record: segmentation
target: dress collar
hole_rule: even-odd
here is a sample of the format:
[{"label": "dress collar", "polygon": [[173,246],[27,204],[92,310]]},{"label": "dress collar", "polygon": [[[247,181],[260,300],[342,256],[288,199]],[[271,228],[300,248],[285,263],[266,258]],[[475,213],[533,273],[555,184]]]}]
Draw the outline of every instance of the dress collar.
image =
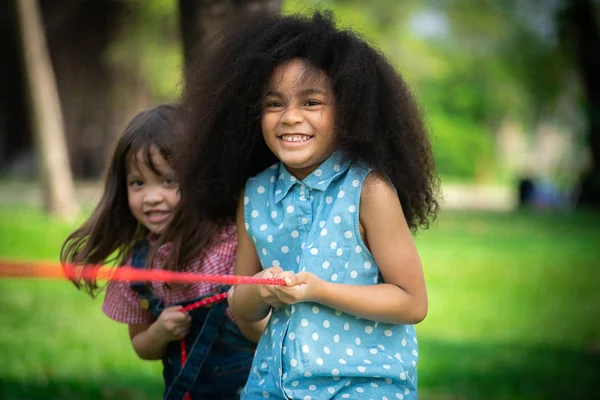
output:
[{"label": "dress collar", "polygon": [[[334,179],[345,172],[349,168],[350,163],[346,158],[341,151],[336,151],[301,182],[310,188],[316,190],[325,191]],[[275,202],[278,203],[285,197],[291,188],[300,181],[290,173],[282,162],[280,161],[278,179],[276,184],[275,197]]]}]

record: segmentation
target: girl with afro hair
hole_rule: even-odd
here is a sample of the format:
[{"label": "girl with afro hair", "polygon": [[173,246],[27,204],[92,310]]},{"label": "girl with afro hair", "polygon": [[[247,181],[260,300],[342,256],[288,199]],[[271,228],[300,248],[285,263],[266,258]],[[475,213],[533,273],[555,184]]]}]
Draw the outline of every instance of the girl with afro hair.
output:
[{"label": "girl with afro hair", "polygon": [[236,21],[210,42],[187,72],[187,85],[183,100],[183,139],[176,160],[182,199],[163,240],[174,243],[169,262],[172,268],[210,244],[215,232],[236,220],[238,233],[236,274],[284,278],[286,286],[239,285],[230,291],[229,304],[237,320],[251,323],[272,315],[259,341],[252,368],[241,398],[315,399],[340,398],[417,399],[417,342],[414,326],[425,318],[428,305],[422,266],[412,236],[420,228],[427,228],[437,212],[437,178],[430,145],[418,106],[406,84],[383,55],[351,31],[337,29],[331,14],[315,13],[312,17],[256,15]]}]

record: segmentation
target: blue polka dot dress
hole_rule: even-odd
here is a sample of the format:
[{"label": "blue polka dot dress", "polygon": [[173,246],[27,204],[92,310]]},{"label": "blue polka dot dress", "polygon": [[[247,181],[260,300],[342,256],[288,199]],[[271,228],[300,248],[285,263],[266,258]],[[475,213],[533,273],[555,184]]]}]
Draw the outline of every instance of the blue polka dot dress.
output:
[{"label": "blue polka dot dress", "polygon": [[[252,369],[241,398],[248,399],[272,398],[277,399],[416,399],[416,368],[418,355],[415,331],[413,325],[394,325],[363,319],[316,303],[304,302],[275,309],[258,345]],[[359,285],[374,285],[383,281],[372,255],[363,242],[359,232],[359,205],[361,189],[369,170],[363,166],[348,163],[340,152],[336,152],[301,182],[290,174],[282,163],[272,166],[247,182],[244,201],[244,209],[246,228],[255,245],[263,268],[280,265],[284,270],[309,271],[327,281]],[[355,301],[368,301],[358,297]]]}]

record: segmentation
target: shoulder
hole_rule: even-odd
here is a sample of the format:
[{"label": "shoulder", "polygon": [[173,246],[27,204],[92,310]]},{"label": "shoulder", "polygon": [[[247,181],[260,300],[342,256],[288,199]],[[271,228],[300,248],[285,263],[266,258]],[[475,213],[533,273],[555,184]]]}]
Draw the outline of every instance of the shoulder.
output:
[{"label": "shoulder", "polygon": [[237,246],[238,241],[237,230],[235,224],[227,224],[217,235],[214,240],[210,247],[207,251],[212,254],[223,257],[228,258],[232,256],[235,257]]},{"label": "shoulder", "polygon": [[389,179],[385,176],[376,172],[371,172],[366,178],[362,187],[360,198],[359,216],[362,224],[366,224],[370,220],[380,220],[384,221],[393,216],[403,214],[401,204],[395,188]]},{"label": "shoulder", "polygon": [[235,223],[229,223],[223,227],[217,236],[215,243],[217,245],[221,244],[227,246],[236,246],[238,241],[237,230]]},{"label": "shoulder", "polygon": [[230,224],[223,228],[219,233],[209,248],[206,249],[202,257],[195,258],[188,264],[186,270],[195,271],[212,274],[232,274],[235,268],[235,261],[237,250],[237,245],[238,241],[235,226]]},{"label": "shoulder", "polygon": [[393,199],[398,200],[397,192],[391,181],[387,176],[375,171],[372,171],[365,177],[361,192],[361,202],[370,202],[385,199]]},{"label": "shoulder", "polygon": [[367,235],[373,235],[375,232],[379,237],[393,235],[399,227],[406,227],[406,222],[403,209],[395,187],[384,175],[373,172],[366,179],[362,190],[359,211],[359,220]]},{"label": "shoulder", "polygon": [[141,307],[138,294],[133,291],[128,283],[117,281],[110,281],[107,287],[102,306],[102,311],[110,318],[118,322],[130,324],[152,323],[153,319],[151,313]]}]

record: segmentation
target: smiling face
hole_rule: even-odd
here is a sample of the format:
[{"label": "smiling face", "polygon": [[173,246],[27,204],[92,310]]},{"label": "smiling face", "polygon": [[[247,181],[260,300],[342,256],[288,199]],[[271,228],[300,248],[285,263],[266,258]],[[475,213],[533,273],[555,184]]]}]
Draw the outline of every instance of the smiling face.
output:
[{"label": "smiling face", "polygon": [[130,156],[127,165],[127,189],[129,206],[134,217],[152,233],[159,234],[163,232],[171,218],[174,210],[179,202],[179,192],[178,187],[173,178],[173,171],[157,149],[153,148],[151,152],[151,162],[156,170],[156,173],[146,162],[143,150],[138,151],[135,156]]},{"label": "smiling face", "polygon": [[263,99],[262,118],[262,130],[264,139],[268,147],[296,178],[304,179],[335,151],[335,100],[329,79],[324,71],[317,69],[302,59],[294,59],[277,67],[267,85],[266,93]]}]

